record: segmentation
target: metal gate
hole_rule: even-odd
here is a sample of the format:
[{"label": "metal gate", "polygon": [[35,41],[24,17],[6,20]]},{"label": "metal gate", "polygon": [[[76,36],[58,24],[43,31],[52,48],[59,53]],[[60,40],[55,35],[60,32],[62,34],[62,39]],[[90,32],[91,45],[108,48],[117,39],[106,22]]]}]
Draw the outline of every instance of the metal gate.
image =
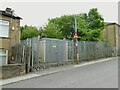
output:
[{"label": "metal gate", "polygon": [[75,42],[73,41],[67,41],[66,43],[67,45],[67,49],[66,47],[67,51],[67,60],[66,58],[67,62],[69,62],[74,63],[75,61]]},{"label": "metal gate", "polygon": [[41,51],[40,52],[42,53],[39,58],[40,58],[40,61],[47,63],[49,63],[54,64],[52,63],[61,64],[65,64],[66,60],[66,41],[62,40],[54,39],[44,38],[40,40],[40,45],[39,43],[40,47],[39,45]]}]

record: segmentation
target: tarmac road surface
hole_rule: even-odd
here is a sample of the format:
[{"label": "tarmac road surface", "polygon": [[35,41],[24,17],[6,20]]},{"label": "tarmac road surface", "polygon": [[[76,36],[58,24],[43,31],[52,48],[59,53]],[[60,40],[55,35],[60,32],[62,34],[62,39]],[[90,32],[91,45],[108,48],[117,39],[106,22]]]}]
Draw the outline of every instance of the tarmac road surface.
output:
[{"label": "tarmac road surface", "polygon": [[94,64],[84,66],[80,67],[78,67],[71,69],[63,71],[48,75],[44,76],[40,76],[38,77],[26,80],[13,83],[5,85],[1,88],[118,88],[118,60],[116,59],[112,59],[114,60],[111,60]]}]

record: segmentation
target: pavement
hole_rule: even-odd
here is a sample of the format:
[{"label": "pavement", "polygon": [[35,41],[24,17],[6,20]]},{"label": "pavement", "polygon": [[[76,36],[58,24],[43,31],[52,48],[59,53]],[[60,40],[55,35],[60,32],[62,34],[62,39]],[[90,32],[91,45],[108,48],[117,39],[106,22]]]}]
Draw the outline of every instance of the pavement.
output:
[{"label": "pavement", "polygon": [[0,85],[4,86],[3,87],[8,85],[11,84],[9,85],[16,83],[22,82],[23,80],[23,82],[29,80],[38,78],[42,76],[50,75],[54,73],[57,73],[63,71],[70,70],[84,66],[98,63],[109,61],[117,60],[118,58],[117,57],[113,57],[113,58],[100,59],[98,60],[86,62],[81,63],[77,65],[69,65],[58,67],[48,69],[41,71],[39,71],[31,73],[21,76],[19,76],[12,78],[1,80],[0,81],[1,82],[3,83],[0,83]]}]

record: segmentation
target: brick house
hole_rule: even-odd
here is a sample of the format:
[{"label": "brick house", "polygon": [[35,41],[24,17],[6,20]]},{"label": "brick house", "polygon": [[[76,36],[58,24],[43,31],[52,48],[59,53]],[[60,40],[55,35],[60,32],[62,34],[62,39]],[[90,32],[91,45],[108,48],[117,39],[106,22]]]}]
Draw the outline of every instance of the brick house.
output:
[{"label": "brick house", "polygon": [[22,19],[22,18],[14,14],[13,10],[10,8],[6,8],[6,10],[4,11],[0,10],[0,65],[5,65],[9,63],[12,59],[12,47],[17,44],[20,43],[20,19]]},{"label": "brick house", "polygon": [[120,47],[120,25],[116,23],[107,23],[107,24],[106,28],[102,31],[102,38],[105,40],[110,42],[114,48],[114,50],[118,52],[118,50]]}]

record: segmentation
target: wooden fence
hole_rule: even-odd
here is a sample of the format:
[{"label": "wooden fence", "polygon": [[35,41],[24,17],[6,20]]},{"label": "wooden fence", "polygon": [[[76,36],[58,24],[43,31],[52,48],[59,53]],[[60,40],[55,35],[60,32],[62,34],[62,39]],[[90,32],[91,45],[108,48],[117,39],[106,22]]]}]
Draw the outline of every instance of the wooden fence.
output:
[{"label": "wooden fence", "polygon": [[26,73],[30,72],[29,71],[28,69],[30,69],[31,55],[31,47],[30,47],[26,45],[19,44],[19,45],[14,46],[12,49],[12,50],[13,63],[21,64],[25,64],[26,69]]}]

